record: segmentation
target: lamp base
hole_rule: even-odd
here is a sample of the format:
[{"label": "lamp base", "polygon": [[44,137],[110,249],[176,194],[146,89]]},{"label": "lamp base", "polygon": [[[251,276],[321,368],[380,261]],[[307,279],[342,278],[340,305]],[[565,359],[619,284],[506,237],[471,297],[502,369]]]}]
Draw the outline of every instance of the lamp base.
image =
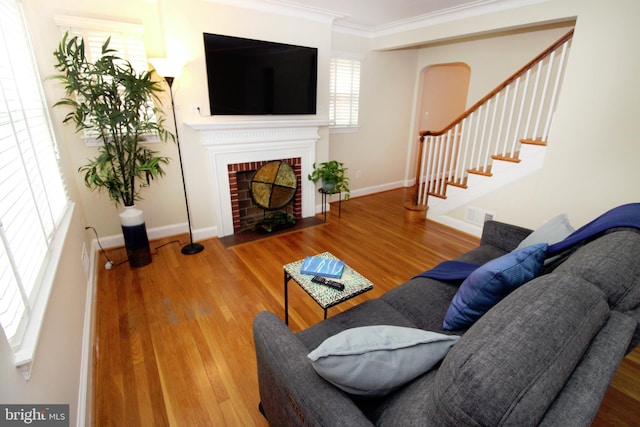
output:
[{"label": "lamp base", "polygon": [[204,250],[204,246],[202,244],[196,243],[191,243],[186,245],[181,249],[181,253],[187,255],[197,254],[198,253]]}]

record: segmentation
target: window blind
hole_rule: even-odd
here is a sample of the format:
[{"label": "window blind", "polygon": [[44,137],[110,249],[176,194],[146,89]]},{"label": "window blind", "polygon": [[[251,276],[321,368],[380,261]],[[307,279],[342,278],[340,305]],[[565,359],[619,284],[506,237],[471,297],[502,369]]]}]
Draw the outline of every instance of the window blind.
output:
[{"label": "window blind", "polygon": [[102,56],[102,46],[106,40],[110,37],[109,47],[116,50],[118,54],[121,58],[129,61],[135,70],[139,73],[148,70],[148,64],[142,35],[125,33],[117,31],[109,32],[93,30],[86,28],[70,28],[69,32],[71,36],[77,36],[83,38],[85,45],[85,53],[90,61],[94,62]]},{"label": "window blind", "polygon": [[56,236],[60,222],[69,206],[69,202],[59,166],[57,152],[49,117],[20,4],[17,0],[0,0],[0,241],[0,323],[13,348],[19,346],[30,318],[31,310],[39,296],[44,272],[51,260],[51,246]]},{"label": "window blind", "polygon": [[[85,46],[85,54],[90,62],[96,62],[102,55],[102,47],[106,40],[110,38],[109,48],[115,50],[117,56],[129,62],[137,73],[145,72],[149,70],[143,35],[143,26],[136,24],[68,16],[56,16],[55,21],[63,34],[68,31],[70,36],[76,36],[83,39]],[[84,137],[88,145],[98,145],[102,144],[95,131],[84,130]],[[147,113],[153,119],[155,115],[153,99],[149,99]],[[148,134],[144,142],[157,142],[157,136]]]},{"label": "window blind", "polygon": [[359,122],[359,103],[360,81],[360,65],[361,61],[357,59],[341,58],[332,58],[330,62],[330,98],[329,113],[331,126],[336,127],[351,127],[358,126]]}]

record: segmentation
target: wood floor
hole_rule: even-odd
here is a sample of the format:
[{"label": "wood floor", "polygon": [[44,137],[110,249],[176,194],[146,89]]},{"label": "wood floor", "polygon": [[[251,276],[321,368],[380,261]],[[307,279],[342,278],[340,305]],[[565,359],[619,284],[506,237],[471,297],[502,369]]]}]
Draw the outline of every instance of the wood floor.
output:
[{"label": "wood floor", "polygon": [[[267,426],[258,410],[259,397],[252,334],[252,320],[258,311],[271,310],[283,318],[283,265],[311,254],[330,251],[374,282],[373,290],[328,310],[330,316],[367,299],[374,298],[436,264],[477,246],[478,239],[430,222],[419,224],[404,221],[403,201],[408,197],[407,190],[401,189],[342,202],[341,219],[334,204],[325,224],[228,248],[215,239],[204,241],[205,250],[197,255],[182,255],[179,250],[187,238],[181,235],[182,244],[170,238],[152,242],[153,263],[134,270],[125,263],[108,270],[99,268],[95,325],[93,413],[94,426]],[[600,410],[595,426],[636,426],[640,419],[640,348],[624,360]],[[289,326],[296,332],[321,320],[323,312],[297,285],[289,284]],[[126,257],[122,249],[107,252],[116,263]],[[107,261],[102,254],[98,266]]]}]

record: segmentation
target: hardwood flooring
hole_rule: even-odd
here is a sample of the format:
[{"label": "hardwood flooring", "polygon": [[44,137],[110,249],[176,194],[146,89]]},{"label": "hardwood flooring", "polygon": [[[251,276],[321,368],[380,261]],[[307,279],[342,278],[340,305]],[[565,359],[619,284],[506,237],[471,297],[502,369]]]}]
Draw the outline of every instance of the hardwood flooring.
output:
[{"label": "hardwood flooring", "polygon": [[[271,310],[283,318],[283,265],[311,254],[330,251],[374,282],[373,290],[328,310],[330,316],[367,299],[374,298],[421,272],[476,246],[479,239],[431,222],[417,223],[405,221],[403,203],[408,197],[408,190],[400,189],[343,202],[341,218],[337,214],[337,205],[329,213],[327,223],[309,228],[226,248],[216,239],[204,240],[205,251],[195,255],[182,255],[179,250],[188,238],[181,235],[182,243],[170,238],[152,242],[152,249],[156,248],[152,264],[133,270],[125,263],[108,270],[99,268],[95,319],[93,419],[96,426],[268,426],[258,409],[259,398],[251,321],[260,310]],[[638,349],[624,360],[602,406],[595,426],[634,425],[640,417],[640,353]],[[296,332],[321,320],[323,312],[299,286],[289,283],[289,326]],[[108,250],[109,257],[116,262],[125,258],[124,249]],[[98,266],[107,261],[102,254]]]}]

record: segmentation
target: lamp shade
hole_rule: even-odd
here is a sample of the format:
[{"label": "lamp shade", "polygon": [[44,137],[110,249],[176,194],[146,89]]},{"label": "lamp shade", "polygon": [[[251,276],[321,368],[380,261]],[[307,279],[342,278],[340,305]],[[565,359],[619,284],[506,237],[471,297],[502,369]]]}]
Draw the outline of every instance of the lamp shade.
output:
[{"label": "lamp shade", "polygon": [[183,67],[183,64],[177,61],[166,58],[150,58],[149,61],[153,66],[158,74],[163,77],[171,77],[178,78]]}]

